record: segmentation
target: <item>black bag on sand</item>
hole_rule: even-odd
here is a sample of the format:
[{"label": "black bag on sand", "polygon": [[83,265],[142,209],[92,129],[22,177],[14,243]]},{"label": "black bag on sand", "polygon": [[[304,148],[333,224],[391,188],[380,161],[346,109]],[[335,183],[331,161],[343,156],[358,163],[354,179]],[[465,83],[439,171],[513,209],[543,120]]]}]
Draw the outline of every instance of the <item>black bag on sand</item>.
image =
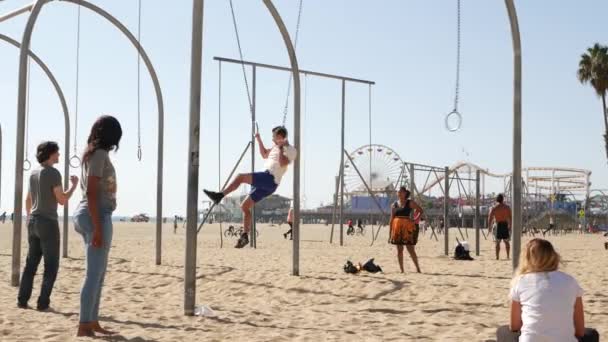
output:
[{"label": "black bag on sand", "polygon": [[369,260],[361,267],[366,271],[372,273],[383,272],[380,266],[376,265],[374,262],[374,258],[373,258]]},{"label": "black bag on sand", "polygon": [[348,260],[344,266],[343,268],[345,273],[349,273],[354,274],[358,273],[359,271],[355,265],[349,260]]},{"label": "black bag on sand", "polygon": [[457,240],[458,244],[455,248],[454,255],[454,259],[457,260],[474,260],[470,255],[469,253],[461,243]]}]

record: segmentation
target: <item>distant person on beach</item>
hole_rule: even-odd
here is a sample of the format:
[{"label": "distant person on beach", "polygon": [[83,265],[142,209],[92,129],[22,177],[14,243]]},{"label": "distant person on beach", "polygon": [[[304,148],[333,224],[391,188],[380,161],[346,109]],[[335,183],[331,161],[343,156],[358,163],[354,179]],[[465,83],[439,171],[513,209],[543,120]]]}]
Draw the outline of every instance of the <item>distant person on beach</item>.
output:
[{"label": "distant person on beach", "polygon": [[411,216],[413,210],[423,215],[424,211],[415,201],[409,199],[411,193],[405,187],[401,187],[398,192],[398,200],[392,206],[391,216],[389,225],[390,229],[390,243],[396,245],[398,261],[401,273],[404,273],[403,249],[406,248],[415,266],[418,273],[421,273],[415,249],[417,242],[419,233]]},{"label": "distant person on beach", "polygon": [[347,227],[348,225],[347,231],[347,235],[354,235],[354,226],[352,218],[347,221]]},{"label": "distant person on beach", "polygon": [[583,303],[582,299],[583,291],[576,280],[571,276],[558,270],[560,263],[560,256],[549,241],[543,239],[535,238],[527,243],[521,254],[520,263],[512,282],[512,286],[509,294],[510,302],[510,325],[500,327],[497,332],[497,342],[510,342],[514,341],[527,342],[543,341],[578,342],[599,342],[599,333],[593,329],[585,329]]},{"label": "distant person on beach", "polygon": [[292,234],[293,228],[293,201],[288,211],[287,220],[287,224],[288,224],[290,228],[287,232],[283,234],[285,239],[287,238],[287,234],[288,235],[290,236],[290,240],[293,240],[293,232]]},{"label": "distant person on beach", "polygon": [[178,226],[177,221],[178,223],[178,217],[176,214],[174,217],[174,234],[176,234]]},{"label": "distant person on beach", "polygon": [[500,248],[500,242],[504,241],[507,257],[508,260],[510,256],[510,245],[509,243],[512,223],[511,218],[511,210],[509,206],[503,203],[504,201],[504,196],[500,193],[496,199],[496,203],[489,212],[488,221],[488,227],[493,227],[493,223],[496,222],[495,237],[495,242],[496,260],[499,260]]},{"label": "distant person on beach", "polygon": [[[67,192],[63,191],[61,173],[52,166],[59,162],[59,147],[57,143],[49,141],[41,143],[37,148],[36,158],[41,167],[32,171],[29,180],[29,189],[26,197],[27,233],[29,249],[19,288],[18,303],[18,308],[27,308],[32,292],[34,278],[41,259],[44,259],[44,271],[40,294],[37,303],[37,310],[44,311],[49,308],[51,295],[59,268],[60,234],[57,210],[58,204],[64,205],[68,203],[78,183],[78,177],[74,176],[70,177],[72,186]],[[2,216],[6,218],[6,212]]]},{"label": "distant person on beach", "polygon": [[236,244],[235,248],[244,248],[249,242],[249,234],[252,220],[251,209],[256,203],[273,194],[278,187],[291,162],[295,160],[297,153],[296,149],[290,145],[287,139],[288,132],[284,126],[278,126],[272,129],[272,140],[274,144],[271,148],[266,149],[260,137],[259,133],[254,134],[259,146],[259,151],[262,157],[265,161],[265,171],[260,172],[239,174],[223,191],[219,192],[204,190],[204,192],[215,204],[219,204],[223,198],[237,189],[243,184],[251,184],[251,191],[241,205],[243,216],[243,226],[244,230]]},{"label": "distant person on beach", "polygon": [[4,223],[5,223],[7,215],[6,211],[5,210],[1,216],[0,215],[0,219],[4,225]]},{"label": "distant person on beach", "polygon": [[363,221],[361,219],[357,219],[357,227],[361,230],[365,229],[364,228],[363,225]]},{"label": "distant person on beach", "polygon": [[549,215],[549,227],[541,233],[545,236],[546,233],[552,230],[554,230],[555,227],[553,215],[551,212]]},{"label": "distant person on beach", "polygon": [[93,336],[97,333],[108,335],[115,333],[101,327],[99,321],[99,310],[103,285],[106,273],[113,234],[112,214],[117,206],[116,194],[117,190],[116,172],[110,158],[109,152],[118,150],[122,134],[121,126],[117,119],[111,116],[101,116],[96,120],[91,129],[86,148],[82,158],[81,188],[83,197],[74,214],[74,219],[75,230],[82,235],[84,241],[86,266],[85,276],[80,295],[80,315],[77,336]]}]

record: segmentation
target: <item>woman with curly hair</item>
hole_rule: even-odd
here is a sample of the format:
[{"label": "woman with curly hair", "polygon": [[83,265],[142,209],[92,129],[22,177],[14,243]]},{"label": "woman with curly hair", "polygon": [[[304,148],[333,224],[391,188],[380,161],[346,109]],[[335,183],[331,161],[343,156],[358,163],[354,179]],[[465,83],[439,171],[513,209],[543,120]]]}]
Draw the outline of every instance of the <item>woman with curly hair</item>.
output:
[{"label": "woman with curly hair", "polygon": [[81,186],[83,197],[74,214],[75,230],[82,235],[85,246],[86,274],[81,290],[80,309],[80,318],[77,336],[93,336],[97,333],[106,334],[114,334],[100,326],[98,316],[102,290],[107,267],[113,232],[112,219],[112,213],[117,208],[116,195],[117,186],[116,179],[116,172],[109,156],[109,152],[118,150],[120,140],[122,136],[122,129],[117,119],[111,116],[101,116],[94,123],[87,141],[88,144],[82,158]]}]

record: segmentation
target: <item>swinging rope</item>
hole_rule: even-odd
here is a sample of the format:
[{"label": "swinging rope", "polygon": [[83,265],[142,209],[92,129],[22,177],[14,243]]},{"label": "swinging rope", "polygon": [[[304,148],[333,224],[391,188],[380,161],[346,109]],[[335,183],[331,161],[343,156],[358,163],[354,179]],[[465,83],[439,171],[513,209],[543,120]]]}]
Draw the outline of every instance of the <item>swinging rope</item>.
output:
[{"label": "swinging rope", "polygon": [[80,42],[81,20],[81,6],[78,6],[77,15],[77,28],[76,51],[76,65],[75,106],[74,115],[75,119],[74,130],[74,135],[73,156],[70,158],[69,163],[72,168],[77,168],[81,166],[81,160],[78,156],[78,152],[77,143],[78,139],[77,135],[78,129],[78,125],[79,85],[79,74],[80,52]]},{"label": "swinging rope", "polygon": [[[369,131],[369,145],[371,148],[372,144],[372,88],[370,83],[368,86],[368,109]],[[369,161],[369,185],[373,193],[372,166],[372,158],[370,158]],[[373,214],[371,210],[371,205],[370,207],[370,214],[369,221],[372,228],[372,236],[373,234],[374,225],[372,223]]]},{"label": "swinging rope", "polygon": [[[221,125],[222,103],[222,62],[218,60],[218,190],[221,186]],[[219,225],[220,231],[220,248],[223,248],[223,229],[222,224],[223,222],[222,207],[220,204],[218,207],[220,219]]]},{"label": "swinging rope", "polygon": [[[241,61],[244,60],[238,27],[233,2],[233,0],[229,0],[230,7],[234,30],[236,38],[239,55]],[[250,93],[250,89],[246,71],[245,66],[242,62],[241,67],[247,95],[252,121],[253,121],[254,114],[252,98]],[[288,83],[287,97],[283,112],[282,125],[285,126],[288,109],[289,99],[290,94],[291,90],[292,78],[291,74]],[[299,5],[298,16],[294,44],[294,48],[297,47],[298,40],[300,27],[303,0],[300,0]]]},{"label": "swinging rope", "polygon": [[[241,61],[243,61],[243,54],[240,40],[240,36],[239,32],[235,13],[234,8],[233,1],[229,0],[230,9],[236,38],[239,54]],[[250,113],[253,122],[254,115],[253,106],[246,72],[245,65],[241,63],[242,71],[249,105]]]},{"label": "swinging rope", "polygon": [[[306,73],[304,76],[304,101],[303,116],[303,120],[304,124],[302,125],[304,128],[302,135],[304,138],[306,142],[305,135],[307,131],[306,126],[307,114],[308,100],[307,102],[308,96],[308,76]],[[302,174],[302,180],[303,196],[304,208],[306,208],[306,203],[307,199],[306,192],[306,162],[307,158],[305,156],[306,148],[304,151],[300,151],[301,155],[305,158],[301,158],[302,169],[305,171]]]},{"label": "swinging rope", "polygon": [[25,156],[24,163],[23,167],[24,171],[29,171],[32,165],[28,158],[29,142],[29,127],[30,105],[30,85],[31,81],[30,73],[31,75],[30,63],[31,59],[28,55],[27,74],[28,79],[27,84],[26,108],[25,123]]},{"label": "swinging rope", "polygon": [[[454,106],[452,111],[446,115],[445,121],[446,129],[451,132],[457,131],[461,128],[462,122],[462,116],[458,110],[460,83],[461,54],[461,0],[457,0],[457,43],[456,66],[456,82],[455,87]],[[450,125],[450,120],[453,116],[457,120],[454,126]]]},{"label": "swinging rope", "polygon": [[[141,100],[140,102],[141,94],[141,80],[140,65],[141,63],[140,52],[138,49],[137,56],[137,120],[138,140],[137,155],[138,161],[142,160],[141,135]],[[139,45],[141,46],[141,12],[142,4],[141,0],[138,0],[138,35],[137,40]]]},{"label": "swinging rope", "polygon": [[[290,73],[287,90],[286,100],[283,112],[282,126],[285,126],[288,112],[289,105],[289,101],[293,78],[293,74]],[[298,51],[297,50],[298,40],[299,36],[300,26],[302,10],[303,0],[299,0],[299,5],[297,21],[295,34],[294,45],[294,50]]]}]

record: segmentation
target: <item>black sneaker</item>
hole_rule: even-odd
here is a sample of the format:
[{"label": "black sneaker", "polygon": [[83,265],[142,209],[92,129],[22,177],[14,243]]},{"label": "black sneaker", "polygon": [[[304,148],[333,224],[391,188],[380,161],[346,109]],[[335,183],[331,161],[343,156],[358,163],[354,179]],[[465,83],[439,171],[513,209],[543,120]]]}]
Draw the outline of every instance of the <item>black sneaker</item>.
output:
[{"label": "black sneaker", "polygon": [[204,192],[216,205],[220,203],[224,196],[224,194],[220,192],[215,192],[203,189]]},{"label": "black sneaker", "polygon": [[19,308],[24,309],[28,309],[29,307],[27,303],[19,303],[18,301],[17,306]]},{"label": "black sneaker", "polygon": [[41,312],[45,312],[50,310],[50,306],[48,305],[44,306],[40,305],[37,305],[36,310]]},{"label": "black sneaker", "polygon": [[248,245],[249,243],[248,234],[246,233],[242,233],[235,247],[236,248],[242,248]]}]

